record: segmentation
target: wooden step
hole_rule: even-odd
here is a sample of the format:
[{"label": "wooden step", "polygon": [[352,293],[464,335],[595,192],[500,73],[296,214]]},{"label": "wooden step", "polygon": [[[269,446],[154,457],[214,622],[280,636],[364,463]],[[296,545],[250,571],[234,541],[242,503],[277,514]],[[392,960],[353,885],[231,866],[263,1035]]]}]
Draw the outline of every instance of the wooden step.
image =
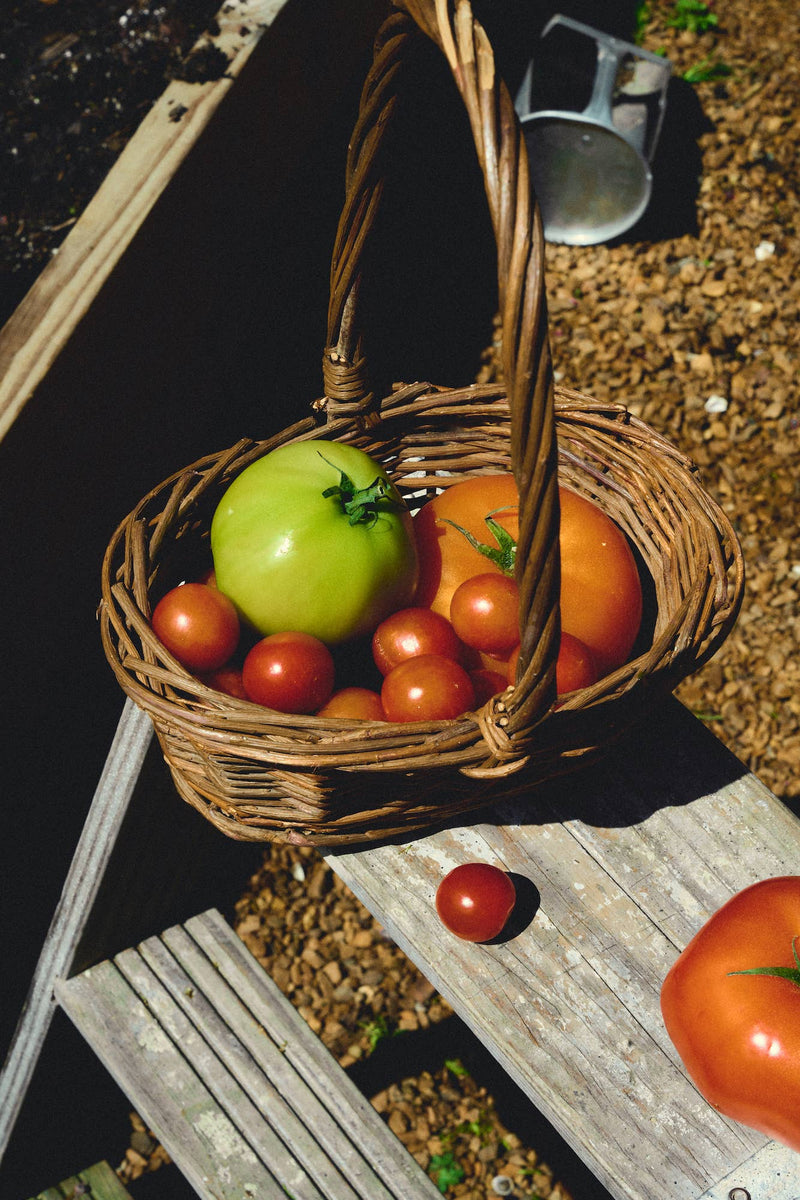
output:
[{"label": "wooden step", "polygon": [[56,985],[57,999],[200,1196],[213,1200],[319,1200],[429,1200],[440,1195],[435,1186],[216,910],[210,910]]},{"label": "wooden step", "polygon": [[79,1197],[83,1200],[131,1200],[130,1194],[109,1164],[104,1160],[56,1185],[46,1189],[30,1200],[75,1200]]}]

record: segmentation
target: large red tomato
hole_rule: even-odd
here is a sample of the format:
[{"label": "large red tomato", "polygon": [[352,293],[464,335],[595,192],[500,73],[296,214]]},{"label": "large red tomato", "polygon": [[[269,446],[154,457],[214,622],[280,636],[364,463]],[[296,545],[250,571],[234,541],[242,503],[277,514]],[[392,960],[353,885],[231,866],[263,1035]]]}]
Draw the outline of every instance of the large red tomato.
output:
[{"label": "large red tomato", "polygon": [[561,585],[561,627],[589,647],[601,677],[627,661],[637,636],[642,618],[642,590],[636,563],[628,541],[617,525],[596,504],[563,487],[559,491],[561,516],[560,531]]},{"label": "large red tomato", "polygon": [[[639,630],[642,614],[642,591],[636,563],[624,533],[599,507],[563,486],[560,487],[561,627],[590,648],[601,677],[628,660]],[[413,519],[420,562],[420,575],[416,603],[429,605],[435,610],[449,616],[452,595],[461,582],[472,575],[501,570],[496,564],[476,550],[452,522],[471,533],[479,542],[493,547],[497,544],[485,522],[489,513],[515,541],[518,535],[518,496],[513,475],[509,474],[475,476],[451,486],[424,505]]]},{"label": "large red tomato", "polygon": [[661,1006],[666,1029],[700,1093],[719,1111],[800,1151],[800,875],[766,879],[738,892],[711,917],[684,949],[666,976],[661,990]]}]

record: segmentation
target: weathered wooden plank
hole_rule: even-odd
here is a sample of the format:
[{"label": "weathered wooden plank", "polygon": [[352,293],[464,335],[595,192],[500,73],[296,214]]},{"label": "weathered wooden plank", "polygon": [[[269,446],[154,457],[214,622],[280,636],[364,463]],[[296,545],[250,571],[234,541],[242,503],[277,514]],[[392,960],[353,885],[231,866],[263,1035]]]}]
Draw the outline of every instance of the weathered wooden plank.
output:
[{"label": "weathered wooden plank", "polygon": [[[175,1042],[114,964],[108,960],[67,981],[60,981],[56,988],[58,999],[99,1057],[152,1128],[197,1193],[208,1200],[239,1200],[243,1197],[285,1199],[284,1183],[278,1181],[228,1114],[221,1109],[210,1089],[183,1054],[185,1043]],[[325,1200],[286,1151],[278,1156],[291,1175],[294,1194],[304,1200]],[[210,1082],[220,1082],[216,1072]]]},{"label": "weathered wooden plank", "polygon": [[[796,818],[676,702],[669,700],[644,728],[620,744],[602,768],[555,782],[529,798],[503,804],[485,822],[433,834],[405,844],[329,854],[328,861],[430,979],[618,1200],[696,1200],[723,1180],[739,1178],[744,1170],[750,1195],[796,1200],[800,1175],[786,1176],[783,1192],[754,1175],[769,1144],[762,1136],[719,1115],[696,1093],[668,1040],[660,1017],[659,990],[665,972],[691,934],[735,890],[756,879],[785,872],[800,873],[800,826]],[[473,946],[450,937],[437,922],[433,901],[436,885],[449,868],[470,857],[492,861],[532,882],[542,900],[523,930],[499,945]]]},{"label": "weathered wooden plank", "polygon": [[66,879],[60,902],[56,910],[31,983],[26,1003],[0,1077],[0,1160],[4,1154],[51,1022],[54,1005],[53,990],[55,981],[68,973],[111,856],[152,737],[150,720],[130,702],[126,701],[122,716]]},{"label": "weathered wooden plank", "polygon": [[[161,942],[151,939],[140,948],[145,959],[153,954],[160,978],[173,980],[169,985],[178,1002],[192,1010],[192,1020],[202,1025],[203,1035],[223,1054],[232,1071],[268,1121],[294,1149],[302,1163],[307,1152],[315,1157],[320,1144],[342,1173],[325,1180],[326,1195],[332,1200],[338,1195],[354,1196],[349,1183],[342,1187],[342,1175],[359,1189],[359,1194],[374,1196],[376,1200],[392,1200],[392,1195],[369,1165],[370,1158],[348,1139],[337,1123],[346,1104],[329,1112],[316,1096],[317,1077],[307,1081],[294,1065],[298,1061],[304,1065],[309,1048],[312,1052],[318,1039],[299,1025],[293,1008],[280,1023],[278,1036],[274,1030],[275,1015],[288,1003],[254,961],[248,964],[253,987],[248,1004],[224,977],[228,938],[218,913],[213,927],[211,914],[205,926],[213,930],[212,962],[181,926],[166,931]],[[354,1095],[367,1125],[380,1119],[355,1088]],[[193,984],[201,995],[214,995],[214,1014],[197,1009]],[[321,1066],[320,1074],[340,1076],[328,1054]],[[228,1049],[226,1033],[235,1028],[238,1047]],[[180,968],[176,973],[167,960],[173,954]],[[386,1141],[386,1129],[381,1121],[380,1148]],[[269,1083],[265,1089],[259,1078]]]},{"label": "weathered wooden plank", "polygon": [[158,198],[231,87],[264,32],[287,0],[239,0],[222,6],[216,18],[220,29],[213,42],[231,60],[223,77],[206,83],[173,82],[150,110],[105,181],[58,252],[0,334],[0,438],[5,432],[46,372],[110,274]]},{"label": "weathered wooden plank", "polygon": [[76,1200],[85,1193],[87,1200],[131,1200],[130,1194],[116,1174],[107,1162],[101,1161],[69,1178],[54,1187],[49,1187],[30,1200]]},{"label": "weathered wooden plank", "polygon": [[[202,1185],[201,1194],[233,1195],[247,1184],[253,1196],[262,1196],[263,1172],[298,1200],[434,1200],[437,1189],[219,915],[214,910],[188,922],[189,931],[178,925],[57,986],[58,999],[194,1186]],[[225,1169],[214,1168],[214,1156],[225,1158]]]},{"label": "weathered wooden plank", "polygon": [[[229,1027],[217,1014],[220,989],[219,977],[212,977],[208,991],[195,984],[158,938],[150,939],[137,949],[118,955],[115,963],[207,1085],[222,1109],[232,1117],[237,1128],[268,1159],[283,1186],[301,1192],[310,1187],[304,1170],[312,1171],[316,1186],[311,1185],[311,1194],[325,1196],[327,1200],[358,1200],[354,1192],[326,1156],[321,1156],[315,1139],[287,1102],[269,1077],[252,1058],[239,1037],[243,1020],[252,1035],[254,1021],[242,1006],[232,1014],[235,1023]],[[266,1041],[269,1035],[263,1030],[260,1036]],[[288,1175],[279,1174],[285,1166]],[[287,1090],[291,1098],[291,1082]]]},{"label": "weathered wooden plank", "polygon": [[[321,1041],[299,1026],[296,1010],[261,969],[238,938],[223,936],[224,924],[218,913],[211,911],[187,920],[185,928],[231,987],[225,998],[235,995],[269,1032],[295,1076],[292,1087],[318,1138],[351,1179],[362,1187],[365,1195],[377,1198],[390,1194],[400,1200],[419,1195],[436,1195],[435,1187],[394,1135],[388,1137],[385,1123],[345,1072],[331,1069],[331,1056]],[[267,1050],[264,1043],[250,1040],[247,1047],[260,1063]],[[191,967],[184,956],[189,948],[184,944],[179,951],[191,974],[202,966],[202,960],[191,954]],[[180,930],[169,930],[163,935],[166,944],[176,951]],[[383,1181],[376,1189],[368,1163],[379,1164]],[[321,1119],[325,1112],[336,1119],[339,1135],[332,1132],[329,1122]],[[271,1059],[263,1064],[271,1071]],[[276,1083],[281,1077],[270,1073]]]}]

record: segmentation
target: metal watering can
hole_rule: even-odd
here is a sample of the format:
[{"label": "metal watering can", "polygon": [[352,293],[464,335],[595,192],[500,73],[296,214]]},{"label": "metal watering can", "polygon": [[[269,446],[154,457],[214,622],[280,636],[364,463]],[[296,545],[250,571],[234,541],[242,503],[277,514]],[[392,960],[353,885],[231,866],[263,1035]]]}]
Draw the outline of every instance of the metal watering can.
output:
[{"label": "metal watering can", "polygon": [[[628,230],[643,215],[651,196],[653,179],[650,166],[663,122],[671,65],[666,59],[559,14],[549,21],[542,32],[542,40],[558,26],[592,39],[596,46],[596,62],[591,97],[581,112],[552,108],[533,109],[535,63],[531,60],[514,103],[527,145],[533,184],[541,209],[547,241],[583,246],[608,241]],[[629,68],[629,79],[617,84],[624,68]]]}]

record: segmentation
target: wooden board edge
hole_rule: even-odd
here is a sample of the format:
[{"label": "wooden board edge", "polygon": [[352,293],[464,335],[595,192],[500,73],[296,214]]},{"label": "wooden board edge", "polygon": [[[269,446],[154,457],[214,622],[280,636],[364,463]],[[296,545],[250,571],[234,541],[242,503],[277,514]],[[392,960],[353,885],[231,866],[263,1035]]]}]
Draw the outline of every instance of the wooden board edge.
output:
[{"label": "wooden board edge", "polygon": [[155,102],[64,242],[0,332],[0,441],[4,437],[90,306],[179,166],[191,150],[279,11],[293,0],[238,0],[224,3],[216,17],[219,30],[210,40],[230,61],[223,77],[203,83],[172,82]]}]

